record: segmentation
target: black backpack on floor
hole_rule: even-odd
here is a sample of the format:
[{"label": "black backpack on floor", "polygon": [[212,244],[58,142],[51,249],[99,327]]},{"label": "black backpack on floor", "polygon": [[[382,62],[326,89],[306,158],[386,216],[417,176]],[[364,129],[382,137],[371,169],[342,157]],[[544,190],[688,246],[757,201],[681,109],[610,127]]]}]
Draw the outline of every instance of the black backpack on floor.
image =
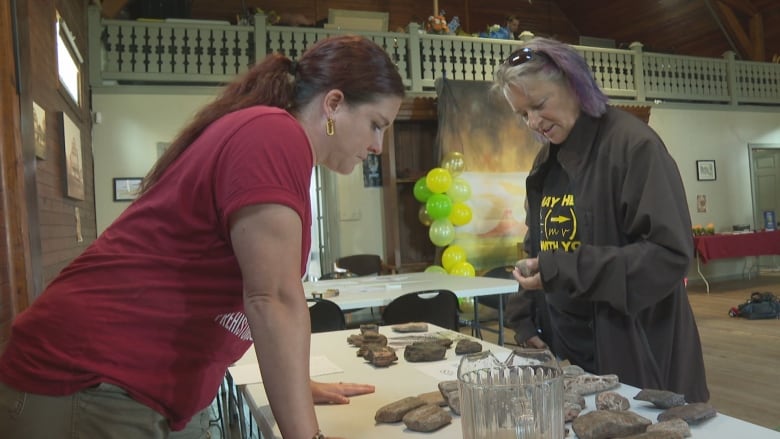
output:
[{"label": "black backpack on floor", "polygon": [[729,315],[733,317],[741,317],[752,320],[755,319],[771,319],[780,318],[780,302],[776,296],[770,292],[753,292],[750,297],[746,302],[734,307],[729,310]]}]

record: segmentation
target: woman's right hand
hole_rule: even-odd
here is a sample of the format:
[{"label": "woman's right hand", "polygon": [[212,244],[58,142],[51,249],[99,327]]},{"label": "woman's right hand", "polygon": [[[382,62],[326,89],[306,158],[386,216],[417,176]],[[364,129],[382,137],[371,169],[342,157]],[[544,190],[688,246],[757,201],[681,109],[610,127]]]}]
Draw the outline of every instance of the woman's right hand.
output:
[{"label": "woman's right hand", "polygon": [[548,347],[546,343],[538,336],[532,336],[523,343],[524,345],[523,347],[535,348],[540,349],[548,349]]}]

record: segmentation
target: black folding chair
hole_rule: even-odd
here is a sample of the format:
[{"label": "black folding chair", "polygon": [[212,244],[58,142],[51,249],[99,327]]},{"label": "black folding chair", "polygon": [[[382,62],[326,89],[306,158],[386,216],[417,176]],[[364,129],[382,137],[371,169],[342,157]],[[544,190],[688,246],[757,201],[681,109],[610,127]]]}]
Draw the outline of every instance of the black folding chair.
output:
[{"label": "black folding chair", "polygon": [[428,322],[457,332],[459,328],[458,305],[458,298],[451,290],[427,290],[416,292],[408,293],[398,297],[389,303],[384,309],[382,315],[382,323],[386,325],[414,322]]},{"label": "black folding chair", "polygon": [[345,318],[343,313],[339,306],[334,302],[326,299],[307,299],[309,306],[309,310],[311,322],[311,332],[313,333],[342,330],[346,328]]}]

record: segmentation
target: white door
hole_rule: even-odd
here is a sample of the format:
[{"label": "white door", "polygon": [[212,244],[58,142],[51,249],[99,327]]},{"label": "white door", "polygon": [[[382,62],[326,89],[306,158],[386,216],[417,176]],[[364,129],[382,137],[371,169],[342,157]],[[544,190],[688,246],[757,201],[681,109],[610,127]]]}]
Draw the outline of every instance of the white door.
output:
[{"label": "white door", "polygon": [[[764,229],[764,211],[773,211],[777,224],[777,216],[780,212],[780,145],[770,145],[754,144],[750,146],[751,160],[751,174],[753,178],[754,224],[757,230]],[[760,266],[779,267],[774,256],[761,257]]]}]

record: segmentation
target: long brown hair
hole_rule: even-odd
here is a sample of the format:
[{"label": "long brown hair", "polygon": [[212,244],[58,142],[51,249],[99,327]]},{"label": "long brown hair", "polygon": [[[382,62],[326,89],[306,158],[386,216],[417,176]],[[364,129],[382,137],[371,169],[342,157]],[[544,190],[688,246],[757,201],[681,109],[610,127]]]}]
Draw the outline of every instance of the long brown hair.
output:
[{"label": "long brown hair", "polygon": [[294,115],[320,94],[335,89],[341,90],[347,102],[354,105],[372,102],[383,96],[403,96],[405,92],[404,85],[395,65],[384,50],[372,41],[364,37],[352,35],[340,35],[320,40],[305,51],[297,62],[279,53],[273,53],[236,80],[226,86],[222,93],[212,102],[201,109],[192,120],[176,137],[163,155],[159,158],[145,178],[140,193],[144,193],[156,183],[165,171],[203,132],[209,125],[226,114],[256,105],[266,105],[285,109]]}]

